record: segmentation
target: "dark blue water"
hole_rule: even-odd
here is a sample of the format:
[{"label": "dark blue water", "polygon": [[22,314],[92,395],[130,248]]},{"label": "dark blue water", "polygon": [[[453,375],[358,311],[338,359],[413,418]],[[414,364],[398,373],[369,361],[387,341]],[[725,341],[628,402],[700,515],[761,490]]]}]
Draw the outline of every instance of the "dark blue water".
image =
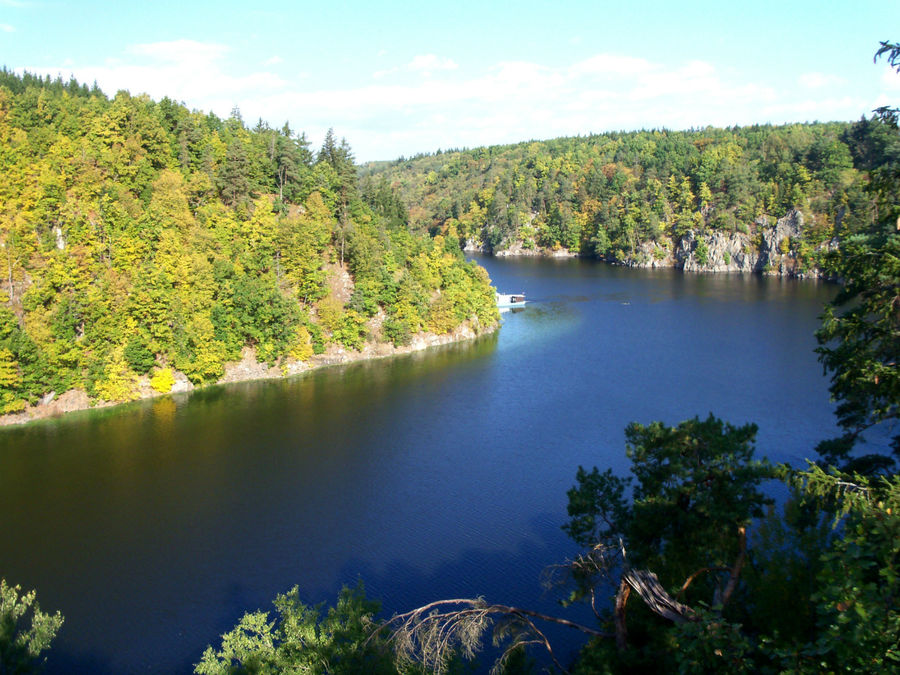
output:
[{"label": "dark blue water", "polygon": [[[630,420],[670,422],[711,412],[735,423],[759,423],[758,451],[772,459],[800,464],[817,441],[835,431],[825,381],[813,351],[817,316],[834,289],[810,282],[631,270],[582,261],[483,259],[496,286],[504,292],[525,292],[532,302],[522,311],[505,314],[500,333],[474,342],[406,357],[325,370],[292,380],[236,384],[109,410],[81,413],[0,433],[0,577],[36,590],[43,608],[62,611],[67,619],[48,661],[49,672],[185,672],[245,611],[269,607],[272,597],[296,584],[307,602],[331,601],[340,587],[362,578],[370,595],[380,598],[389,614],[441,597],[484,595],[490,600],[554,611],[557,598],[540,587],[541,570],[575,552],[562,533],[568,490],[578,464],[626,470],[623,429]],[[561,658],[579,644],[562,633]]]}]

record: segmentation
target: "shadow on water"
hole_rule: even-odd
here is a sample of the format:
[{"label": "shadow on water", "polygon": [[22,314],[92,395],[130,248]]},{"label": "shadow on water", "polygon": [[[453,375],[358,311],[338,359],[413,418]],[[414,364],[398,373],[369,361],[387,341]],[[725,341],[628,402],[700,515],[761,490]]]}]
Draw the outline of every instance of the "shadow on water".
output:
[{"label": "shadow on water", "polygon": [[[531,521],[531,532],[513,551],[470,549],[425,573],[403,561],[393,561],[385,567],[375,569],[364,561],[352,560],[342,569],[342,578],[352,579],[355,573],[365,583],[367,593],[382,600],[384,617],[407,611],[439,599],[484,597],[487,602],[521,607],[595,626],[596,620],[586,606],[561,607],[560,601],[565,595],[565,589],[545,587],[544,580],[547,567],[565,563],[566,550],[570,556],[578,552],[561,532],[559,525],[546,514]],[[586,636],[572,629],[539,622],[539,626],[549,639],[556,655],[563,664],[570,663],[587,640]],[[491,647],[491,636],[488,632],[484,637],[485,650],[480,657],[477,672],[487,673],[499,652]],[[550,660],[540,647],[529,652],[542,665],[550,666]]]},{"label": "shadow on water", "polygon": [[[361,579],[370,598],[382,604],[381,620],[385,620],[395,613],[404,612],[438,599],[483,597],[489,602],[519,606],[591,625],[596,621],[585,606],[562,608],[559,603],[563,593],[558,589],[542,589],[543,573],[548,566],[563,563],[567,550],[572,555],[576,552],[549,513],[531,518],[529,530],[514,550],[468,549],[428,570],[420,569],[401,558],[379,565],[362,556],[351,557],[340,569],[332,583],[321,588],[300,588],[301,600],[310,605],[333,605],[342,586],[353,586]],[[205,642],[218,650],[221,644],[220,635],[234,627],[244,613],[262,609],[274,617],[273,597],[261,598],[242,581],[232,583],[218,605],[221,609]],[[70,644],[52,649],[47,673],[88,672],[103,675],[125,672],[158,672],[158,668],[148,663],[145,667],[115,668],[98,653],[85,652]],[[559,626],[541,624],[558,658],[565,664],[572,661],[587,638],[577,631]],[[170,672],[192,672],[205,647],[198,646],[195,652],[169,664]],[[486,673],[499,652],[491,647],[488,633],[475,672]],[[549,665],[550,661],[542,650],[534,650],[532,655],[539,665]],[[288,592],[288,585],[275,592]],[[172,626],[176,632],[182,627]]]},{"label": "shadow on water", "polygon": [[[554,517],[547,513],[532,518],[527,532],[520,533],[523,538],[513,550],[478,548],[467,549],[426,571],[401,558],[377,564],[364,556],[351,556],[340,569],[333,582],[321,588],[304,588],[299,579],[301,600],[308,605],[333,605],[341,588],[362,581],[368,598],[381,602],[381,621],[439,599],[484,597],[487,602],[517,606],[565,618],[592,626],[596,620],[586,606],[561,607],[559,601],[564,595],[564,589],[543,587],[544,573],[548,566],[564,563],[564,557],[576,554],[575,546],[566,539]],[[214,631],[208,638],[214,648],[221,646],[217,636],[231,629],[245,612],[261,609],[274,615],[270,597],[260,601],[243,583],[230,586]],[[572,661],[588,638],[579,632],[560,626],[541,624],[558,658],[565,664]],[[487,673],[499,652],[491,646],[491,637],[488,632],[474,672]],[[189,672],[200,658],[202,650],[177,665],[178,672]],[[534,649],[532,655],[539,665],[551,665],[543,650]],[[79,661],[65,661],[66,654],[61,654],[54,666],[77,666]],[[113,671],[105,669],[100,671],[104,675]],[[288,592],[288,586],[276,592]]]}]

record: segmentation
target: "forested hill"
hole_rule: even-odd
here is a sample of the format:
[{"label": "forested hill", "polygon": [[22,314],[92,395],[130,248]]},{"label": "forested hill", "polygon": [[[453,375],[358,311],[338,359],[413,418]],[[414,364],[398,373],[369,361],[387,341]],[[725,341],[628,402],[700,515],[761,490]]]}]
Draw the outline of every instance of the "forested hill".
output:
[{"label": "forested hill", "polygon": [[895,136],[874,119],[855,123],[823,123],[682,131],[663,130],[605,134],[446,152],[366,165],[362,170],[363,192],[395,187],[409,208],[411,224],[496,253],[569,252],[635,265],[673,265],[692,269],[757,270],[796,274],[812,270],[816,262],[815,251],[842,233],[855,230],[873,221],[872,204],[864,189],[868,173],[897,151]]},{"label": "forested hill", "polygon": [[122,92],[109,100],[98,88],[4,71],[0,71],[0,413],[14,412],[52,392],[82,389],[93,399],[129,401],[149,386],[167,392],[175,381],[214,382],[222,376],[225,365],[251,346],[260,360],[287,367],[328,349],[362,350],[367,340],[404,344],[419,331],[448,334],[465,322],[476,331],[496,323],[497,309],[485,270],[466,263],[454,241],[409,234],[404,209],[386,192],[370,205],[360,197],[351,149],[330,134],[315,155],[304,135],[259,123],[249,129],[236,109],[228,119],[191,110],[166,98],[159,101]]}]

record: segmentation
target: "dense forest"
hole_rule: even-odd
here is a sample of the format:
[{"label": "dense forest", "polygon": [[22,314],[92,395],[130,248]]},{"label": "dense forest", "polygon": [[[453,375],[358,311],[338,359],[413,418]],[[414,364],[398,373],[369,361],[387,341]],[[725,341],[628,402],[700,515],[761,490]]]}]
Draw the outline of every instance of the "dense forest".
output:
[{"label": "dense forest", "polygon": [[497,323],[495,300],[485,270],[465,262],[455,241],[409,234],[405,210],[390,192],[360,196],[352,150],[330,132],[316,154],[303,134],[261,122],[249,129],[236,108],[228,119],[191,110],[169,99],[155,100],[121,91],[110,100],[96,87],[4,71],[0,71],[0,290],[0,414],[18,411],[51,393],[83,388],[93,400],[124,401],[138,397],[140,386],[166,393],[180,377],[197,384],[218,381],[228,361],[240,359],[243,348],[252,347],[258,360],[286,367],[334,346],[359,351],[369,339],[403,345],[422,330],[446,335],[467,321],[477,331]]},{"label": "dense forest", "polygon": [[[854,232],[874,221],[874,206],[865,189],[869,173],[898,152],[897,140],[872,120],[863,119],[856,123],[822,123],[681,131],[659,130],[603,134],[438,153],[363,166],[362,190],[368,195],[397,190],[408,208],[411,226],[459,239],[465,245],[499,253],[569,252],[632,265],[678,266],[693,269],[765,271],[796,275],[812,272],[818,265],[818,254],[840,235]],[[789,226],[776,229],[778,219]]]}]

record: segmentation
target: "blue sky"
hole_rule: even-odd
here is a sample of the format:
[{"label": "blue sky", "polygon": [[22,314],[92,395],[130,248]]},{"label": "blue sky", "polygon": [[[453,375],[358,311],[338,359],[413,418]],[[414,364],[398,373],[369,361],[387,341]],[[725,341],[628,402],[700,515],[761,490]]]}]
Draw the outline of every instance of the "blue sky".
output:
[{"label": "blue sky", "polygon": [[247,122],[262,118],[277,127],[287,121],[318,145],[329,127],[349,141],[358,160],[388,159],[420,152],[625,129],[857,119],[879,105],[900,104],[900,76],[871,60],[880,40],[900,41],[900,1],[704,2],[501,2],[458,0],[451,2],[270,2],[194,1],[116,2],[52,0],[0,0],[0,65],[96,82],[110,95],[121,89],[179,100],[194,108],[227,116],[236,104]]}]

